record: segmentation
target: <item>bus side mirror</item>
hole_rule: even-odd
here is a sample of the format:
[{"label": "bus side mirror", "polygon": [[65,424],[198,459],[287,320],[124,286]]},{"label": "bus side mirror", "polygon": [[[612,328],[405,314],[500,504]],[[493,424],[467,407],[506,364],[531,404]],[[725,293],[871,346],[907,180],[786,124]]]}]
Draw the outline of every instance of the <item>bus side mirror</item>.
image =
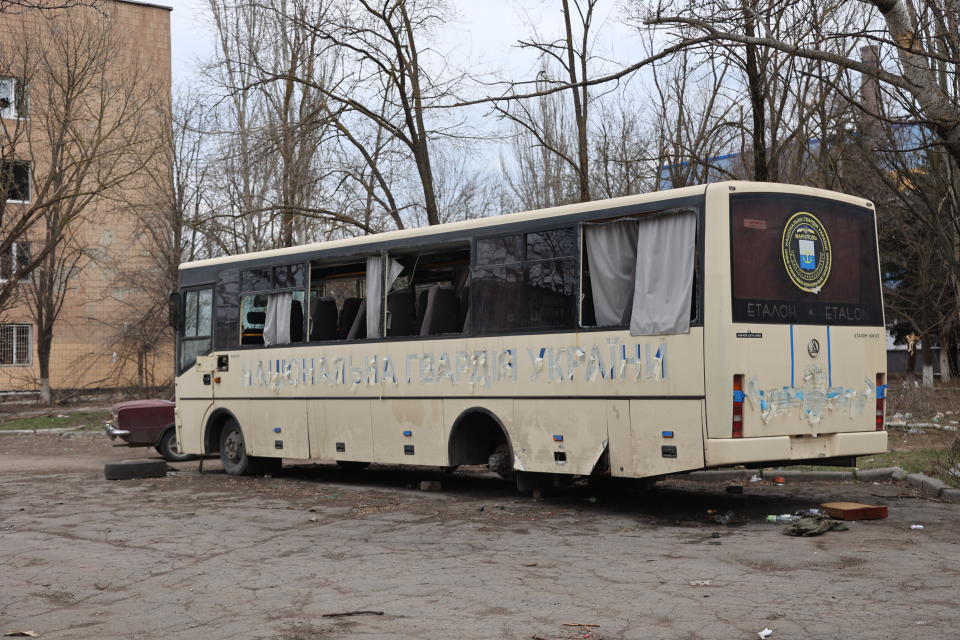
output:
[{"label": "bus side mirror", "polygon": [[180,308],[180,302],[181,300],[179,292],[170,292],[168,299],[168,324],[175,329],[179,328]]}]

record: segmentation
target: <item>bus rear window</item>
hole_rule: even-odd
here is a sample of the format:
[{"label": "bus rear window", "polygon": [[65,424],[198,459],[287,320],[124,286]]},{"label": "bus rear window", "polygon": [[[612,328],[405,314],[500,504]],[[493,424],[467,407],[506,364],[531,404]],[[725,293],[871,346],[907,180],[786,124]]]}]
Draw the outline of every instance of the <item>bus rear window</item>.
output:
[{"label": "bus rear window", "polygon": [[869,209],[827,199],[776,194],[735,194],[730,199],[733,321],[743,323],[766,323],[881,326],[883,321],[873,212]]}]

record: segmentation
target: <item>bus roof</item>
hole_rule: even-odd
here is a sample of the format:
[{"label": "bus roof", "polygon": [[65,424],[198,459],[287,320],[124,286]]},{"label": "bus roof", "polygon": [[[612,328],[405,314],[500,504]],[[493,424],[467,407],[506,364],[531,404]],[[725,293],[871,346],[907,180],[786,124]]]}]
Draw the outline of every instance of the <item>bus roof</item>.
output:
[{"label": "bus roof", "polygon": [[212,266],[239,261],[267,259],[331,249],[335,249],[396,240],[442,234],[459,231],[467,231],[501,225],[619,207],[629,205],[703,195],[707,185],[695,186],[603,200],[572,204],[518,213],[506,214],[424,227],[417,227],[343,239],[313,243],[284,248],[200,260],[181,264],[181,270]]},{"label": "bus roof", "polygon": [[284,248],[224,256],[180,264],[180,270],[202,269],[235,262],[258,262],[305,254],[385,243],[399,240],[440,236],[448,239],[451,234],[532,221],[658,202],[703,197],[709,185],[715,188],[733,188],[743,191],[771,191],[836,199],[863,206],[873,207],[871,203],[855,196],[806,186],[777,183],[761,183],[749,181],[725,181],[609,199],[571,204],[525,212],[506,214],[424,227],[418,227]]}]

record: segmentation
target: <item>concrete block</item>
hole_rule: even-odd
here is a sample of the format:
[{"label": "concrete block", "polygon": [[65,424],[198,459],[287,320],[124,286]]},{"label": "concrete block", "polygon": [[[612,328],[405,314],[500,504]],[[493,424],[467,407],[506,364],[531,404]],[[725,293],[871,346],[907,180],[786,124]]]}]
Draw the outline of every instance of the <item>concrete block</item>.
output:
[{"label": "concrete block", "polygon": [[893,478],[895,471],[903,471],[898,467],[890,467],[886,468],[882,468],[861,470],[857,470],[855,473],[857,480],[863,482],[890,482]]},{"label": "concrete block", "polygon": [[919,490],[922,495],[934,497],[939,497],[942,491],[950,487],[938,479],[927,476],[922,474],[908,474],[906,479],[909,485]]},{"label": "concrete block", "polygon": [[960,504],[960,489],[947,488],[942,490],[940,498],[959,504]]},{"label": "concrete block", "polygon": [[421,481],[419,487],[421,491],[438,491],[442,490],[442,485],[440,481]]},{"label": "concrete block", "polygon": [[752,476],[761,474],[759,470],[731,469],[727,470],[709,470],[692,472],[683,476],[676,477],[695,481],[710,482],[720,482],[741,481],[748,482]]},{"label": "concrete block", "polygon": [[807,482],[820,481],[837,482],[850,481],[854,480],[854,473],[851,471],[810,471],[788,470],[763,470],[763,479],[771,481],[777,477],[783,477],[787,483],[796,482]]}]

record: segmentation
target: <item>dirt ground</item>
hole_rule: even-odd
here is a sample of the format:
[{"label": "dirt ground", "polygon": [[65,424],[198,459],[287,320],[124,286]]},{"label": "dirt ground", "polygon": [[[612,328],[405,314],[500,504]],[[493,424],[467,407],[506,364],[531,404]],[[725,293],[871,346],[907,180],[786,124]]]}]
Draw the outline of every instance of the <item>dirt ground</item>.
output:
[{"label": "dirt ground", "polygon": [[[918,499],[904,486],[863,484],[748,485],[743,495],[728,495],[723,487],[670,479],[647,493],[573,486],[562,494],[538,500],[517,494],[509,484],[489,474],[378,468],[349,472],[332,465],[293,465],[274,478],[236,478],[223,475],[216,461],[182,463],[164,479],[107,482],[101,472],[106,460],[156,456],[152,450],[113,448],[102,434],[0,435],[0,633],[28,629],[50,639],[104,638],[305,639],[319,638],[752,639],[765,627],[775,631],[771,639],[960,637],[960,609],[956,605],[960,573],[960,505]],[[808,539],[792,538],[764,521],[766,514],[783,513],[837,499],[886,503],[891,508],[888,520],[851,523],[850,530]],[[708,523],[707,509],[735,512],[729,525]],[[441,479],[443,492],[422,492],[414,488],[423,479]],[[359,610],[383,613],[339,617],[325,615]]]}]

